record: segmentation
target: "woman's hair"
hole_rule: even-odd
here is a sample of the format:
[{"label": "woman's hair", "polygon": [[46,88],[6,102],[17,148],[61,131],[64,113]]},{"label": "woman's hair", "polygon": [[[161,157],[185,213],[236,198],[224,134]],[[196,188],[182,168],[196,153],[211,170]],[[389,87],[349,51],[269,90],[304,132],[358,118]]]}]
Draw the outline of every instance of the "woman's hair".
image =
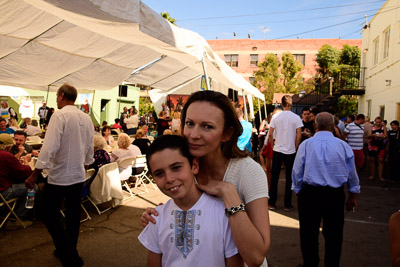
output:
[{"label": "woman's hair", "polygon": [[11,122],[11,126],[13,126],[19,128],[17,120],[14,118],[10,118],[9,121]]},{"label": "woman's hair", "polygon": [[374,121],[379,120],[382,122],[383,121],[381,117],[379,116],[377,116]]},{"label": "woman's hair", "polygon": [[219,92],[213,91],[197,91],[190,96],[184,106],[182,111],[181,120],[181,132],[184,132],[185,122],[188,108],[192,103],[197,102],[207,102],[213,105],[218,108],[223,112],[224,116],[224,134],[228,134],[230,129],[233,129],[232,134],[230,139],[225,142],[221,142],[221,149],[224,157],[229,158],[241,158],[245,157],[249,154],[244,151],[239,149],[237,145],[238,137],[242,134],[243,130],[242,126],[239,120],[231,102],[228,97],[223,94]]},{"label": "woman's hair", "polygon": [[172,131],[170,129],[166,129],[163,131],[163,135],[172,135]]},{"label": "woman's hair", "polygon": [[106,127],[108,123],[106,122],[108,121],[103,121],[102,124],[103,128],[105,125]]},{"label": "woman's hair", "polygon": [[106,126],[103,127],[101,131],[102,136],[104,136],[107,129],[109,129],[111,132],[111,127],[106,125]]},{"label": "woman's hair", "polygon": [[36,126],[37,128],[38,124],[38,121],[36,120],[32,120],[31,124],[33,125],[31,126]]},{"label": "woman's hair", "polygon": [[144,133],[142,129],[138,129],[140,130],[137,130],[135,137],[136,139],[141,138],[144,136]]},{"label": "woman's hair", "polygon": [[180,112],[174,112],[173,118],[175,119],[179,119],[181,115]]},{"label": "woman's hair", "polygon": [[160,111],[158,116],[161,117],[162,117],[168,113],[165,111]]},{"label": "woman's hair", "polygon": [[118,138],[118,141],[117,141],[119,148],[128,148],[131,143],[130,138],[126,133],[121,133]]},{"label": "woman's hair", "polygon": [[105,145],[106,147],[106,142],[104,138],[102,136],[98,135],[94,135],[93,138],[94,145],[94,149],[97,150],[104,149]]}]

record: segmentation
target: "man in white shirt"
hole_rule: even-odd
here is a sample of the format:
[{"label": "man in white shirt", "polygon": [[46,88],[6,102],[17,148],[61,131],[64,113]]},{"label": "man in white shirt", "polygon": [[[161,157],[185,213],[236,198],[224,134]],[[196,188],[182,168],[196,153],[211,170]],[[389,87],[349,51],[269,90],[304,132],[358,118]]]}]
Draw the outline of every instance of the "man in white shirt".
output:
[{"label": "man in white shirt", "polygon": [[[40,153],[33,173],[26,181],[27,187],[34,187],[37,178],[43,169],[49,169],[48,176],[48,183],[45,187],[44,191],[46,207],[45,208],[45,223],[48,230],[53,239],[54,244],[56,248],[54,252],[55,256],[59,257],[64,266],[83,266],[83,261],[79,256],[76,248],[78,240],[80,221],[80,209],[83,185],[85,180],[85,170],[89,164],[93,163],[93,125],[89,116],[75,107],[74,105],[77,95],[77,91],[72,85],[64,84],[57,90],[57,105],[59,110],[54,113],[48,127],[43,146]],[[66,209],[66,229],[61,221],[60,215],[60,211],[63,201]]]},{"label": "man in white shirt", "polygon": [[272,210],[276,208],[277,192],[278,183],[282,162],[284,162],[286,171],[286,181],[284,203],[284,210],[289,211],[293,210],[292,201],[292,194],[291,189],[292,181],[291,177],[292,173],[292,169],[297,149],[300,143],[302,134],[301,133],[301,127],[303,127],[303,123],[299,116],[291,111],[292,105],[292,98],[288,95],[284,95],[281,100],[284,111],[274,115],[271,120],[269,134],[269,141],[273,148],[272,172],[270,192],[269,207]]}]

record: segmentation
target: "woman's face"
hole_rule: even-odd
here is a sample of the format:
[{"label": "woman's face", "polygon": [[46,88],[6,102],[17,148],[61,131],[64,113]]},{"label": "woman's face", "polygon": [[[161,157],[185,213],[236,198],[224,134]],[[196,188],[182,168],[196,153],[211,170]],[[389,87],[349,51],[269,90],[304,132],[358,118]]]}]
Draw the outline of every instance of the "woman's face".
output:
[{"label": "woman's face", "polygon": [[104,133],[105,136],[109,136],[111,134],[111,130],[110,129],[106,129]]},{"label": "woman's face", "polygon": [[185,122],[184,130],[183,132],[188,141],[190,152],[194,157],[203,157],[221,149],[220,143],[225,141],[224,134],[224,126],[225,122],[224,117],[224,113],[218,108],[208,102],[194,102],[188,107]]},{"label": "woman's face", "polygon": [[375,122],[375,127],[379,128],[380,127],[382,126],[382,121],[380,119],[376,119]]}]

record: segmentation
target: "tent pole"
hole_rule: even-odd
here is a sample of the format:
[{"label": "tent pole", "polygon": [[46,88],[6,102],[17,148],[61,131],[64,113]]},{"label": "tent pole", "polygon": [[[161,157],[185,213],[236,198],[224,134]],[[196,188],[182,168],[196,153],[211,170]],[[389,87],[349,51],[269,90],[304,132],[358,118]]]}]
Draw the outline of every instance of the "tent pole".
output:
[{"label": "tent pole", "polygon": [[48,85],[47,93],[46,98],[46,108],[47,106],[48,99],[49,93],[50,85]]},{"label": "tent pole", "polygon": [[204,51],[202,59],[202,62],[203,70],[206,82],[207,88],[207,90],[211,90],[210,84],[207,72],[205,60],[206,52]]},{"label": "tent pole", "polygon": [[246,121],[250,121],[248,119],[247,107],[246,102],[246,97],[244,93],[244,91],[242,88],[242,93],[244,106],[245,118]]},{"label": "tent pole", "polygon": [[257,98],[258,106],[259,113],[258,111],[259,115],[259,121],[261,125],[262,120],[261,111],[259,98]]},{"label": "tent pole", "polygon": [[267,119],[267,112],[265,100],[264,101],[264,108],[265,116]]}]

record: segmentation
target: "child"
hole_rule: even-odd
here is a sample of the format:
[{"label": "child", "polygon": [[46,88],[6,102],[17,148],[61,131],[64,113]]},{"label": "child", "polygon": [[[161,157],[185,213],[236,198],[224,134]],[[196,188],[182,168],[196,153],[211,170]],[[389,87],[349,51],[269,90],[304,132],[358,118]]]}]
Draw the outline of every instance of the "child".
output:
[{"label": "child", "polygon": [[198,161],[190,155],[188,145],[183,137],[175,135],[163,135],[154,140],[147,152],[147,163],[157,185],[162,192],[173,199],[155,209],[159,213],[156,224],[149,223],[137,239],[149,250],[147,266],[244,266],[233,240],[228,222],[228,218],[224,213],[224,206],[223,202],[200,191],[195,184],[195,175],[198,171]]}]

